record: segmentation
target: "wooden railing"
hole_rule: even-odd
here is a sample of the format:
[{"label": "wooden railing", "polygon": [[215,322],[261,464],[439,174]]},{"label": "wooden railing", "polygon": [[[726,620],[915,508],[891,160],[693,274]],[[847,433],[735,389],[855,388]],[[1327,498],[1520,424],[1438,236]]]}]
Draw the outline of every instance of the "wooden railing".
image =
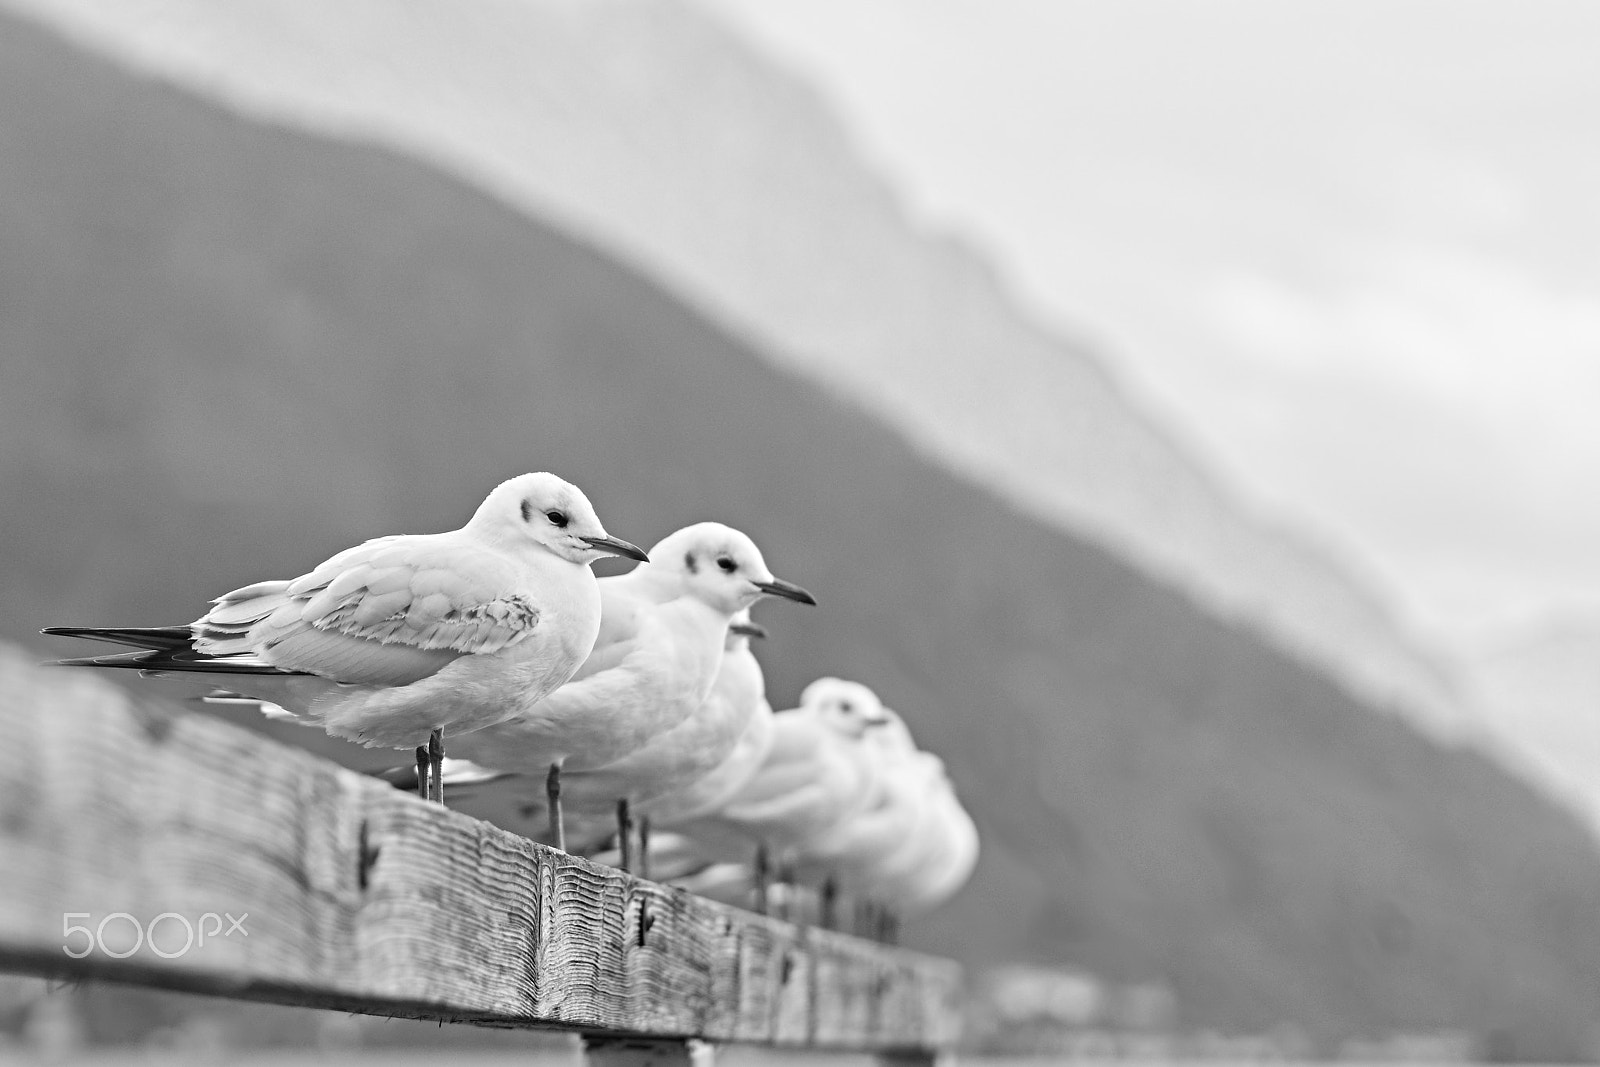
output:
[{"label": "wooden railing", "polygon": [[226,723],[137,698],[78,672],[34,667],[0,652],[0,848],[7,859],[0,883],[0,970],[121,982],[339,1011],[513,1027],[559,1028],[583,1033],[594,1058],[614,1063],[687,1057],[691,1040],[875,1052],[900,1060],[928,1060],[954,1046],[959,1026],[959,969],[949,961],[743,911],[567,855]]}]

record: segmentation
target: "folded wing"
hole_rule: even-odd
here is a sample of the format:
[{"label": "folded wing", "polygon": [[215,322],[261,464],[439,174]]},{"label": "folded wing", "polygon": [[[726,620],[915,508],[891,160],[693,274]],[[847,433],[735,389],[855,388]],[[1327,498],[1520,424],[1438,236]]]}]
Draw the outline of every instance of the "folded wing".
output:
[{"label": "folded wing", "polygon": [[448,535],[381,537],[338,554],[299,579],[257,583],[225,594],[194,627],[196,650],[219,657],[252,653],[284,670],[310,673],[347,684],[401,686],[428,676],[462,655],[499,652],[529,638],[539,623],[540,611],[529,597],[521,569],[497,551]]}]

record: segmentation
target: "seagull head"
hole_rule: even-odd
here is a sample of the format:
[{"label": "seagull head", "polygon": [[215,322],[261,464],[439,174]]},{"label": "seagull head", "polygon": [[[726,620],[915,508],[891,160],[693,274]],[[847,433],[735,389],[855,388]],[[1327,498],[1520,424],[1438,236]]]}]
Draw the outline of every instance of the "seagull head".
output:
[{"label": "seagull head", "polygon": [[860,738],[870,730],[890,725],[895,719],[874,692],[863,684],[832,677],[824,677],[811,682],[801,694],[799,708],[818,717],[828,726],[846,737]]},{"label": "seagull head", "polygon": [[673,582],[687,595],[694,596],[730,618],[764,596],[775,596],[806,604],[816,604],[815,597],[799,586],[775,577],[765,563],[760,551],[746,534],[720,523],[702,522],[683,528],[665,538],[651,549],[652,570],[660,569],[664,579]]},{"label": "seagull head", "polygon": [[868,724],[866,741],[885,756],[897,761],[909,760],[918,755],[917,746],[902,717],[892,709],[880,704],[877,718]]},{"label": "seagull head", "polygon": [[552,474],[539,471],[515,477],[497,486],[480,506],[467,527],[503,544],[534,544],[569,562],[585,565],[607,554],[647,562],[648,556],[636,546],[607,534],[588,499],[579,488]]}]

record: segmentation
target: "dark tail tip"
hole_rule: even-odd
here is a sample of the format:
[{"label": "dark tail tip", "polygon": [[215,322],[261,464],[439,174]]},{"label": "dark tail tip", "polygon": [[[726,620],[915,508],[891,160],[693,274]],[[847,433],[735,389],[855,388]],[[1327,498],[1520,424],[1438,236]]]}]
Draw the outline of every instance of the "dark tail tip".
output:
[{"label": "dark tail tip", "polygon": [[189,625],[155,627],[90,627],[56,626],[42,628],[40,632],[45,635],[70,637],[122,645],[141,649],[177,651],[190,649],[191,645],[191,631]]}]

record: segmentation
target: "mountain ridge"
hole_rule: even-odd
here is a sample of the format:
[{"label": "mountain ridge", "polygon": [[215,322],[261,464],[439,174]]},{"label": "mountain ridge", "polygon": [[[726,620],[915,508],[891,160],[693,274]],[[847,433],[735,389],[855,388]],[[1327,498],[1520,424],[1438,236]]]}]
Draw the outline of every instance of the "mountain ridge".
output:
[{"label": "mountain ridge", "polygon": [[1479,706],[1478,717],[1526,767],[1528,774],[1546,782],[1549,789],[1575,805],[1600,837],[1600,696],[1600,614],[1575,609],[1551,614],[1517,629],[1491,635],[1458,652],[1458,672]]}]

